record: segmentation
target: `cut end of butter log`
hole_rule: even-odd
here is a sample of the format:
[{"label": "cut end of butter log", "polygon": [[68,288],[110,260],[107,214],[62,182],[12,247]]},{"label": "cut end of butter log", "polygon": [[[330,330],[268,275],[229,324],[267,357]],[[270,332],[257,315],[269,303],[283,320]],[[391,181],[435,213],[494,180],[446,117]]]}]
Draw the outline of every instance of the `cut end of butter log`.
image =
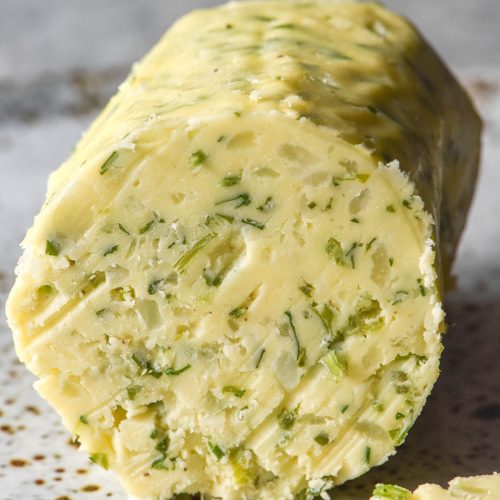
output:
[{"label": "cut end of butter log", "polygon": [[372,500],[451,500],[455,499],[472,500],[498,500],[500,497],[500,474],[495,473],[488,475],[465,477],[458,477],[449,482],[449,488],[446,489],[436,484],[424,484],[418,487],[413,493],[406,489],[399,486],[388,484],[377,484],[373,492]]},{"label": "cut end of butter log", "polygon": [[438,375],[444,319],[441,296],[472,195],[477,172],[480,122],[467,96],[429,46],[407,21],[376,4],[338,1],[232,3],[215,9],[195,11],[179,21],[138,65],[87,132],[68,161],[50,176],[46,201],[28,234],[7,309],[19,357],[38,378],[35,388],[52,405],[95,463],[115,471],[131,496],[166,499],[177,493],[200,493],[214,499],[280,499],[313,498],[385,461],[406,438]]}]

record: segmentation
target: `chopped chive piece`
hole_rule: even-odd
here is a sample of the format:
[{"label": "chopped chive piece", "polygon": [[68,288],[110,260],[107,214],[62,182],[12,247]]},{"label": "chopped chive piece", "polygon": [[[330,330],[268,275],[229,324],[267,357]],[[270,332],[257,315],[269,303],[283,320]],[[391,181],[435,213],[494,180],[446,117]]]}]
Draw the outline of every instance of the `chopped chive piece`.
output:
[{"label": "chopped chive piece", "polygon": [[156,444],[155,449],[164,455],[165,455],[168,450],[169,444],[170,446],[170,440],[169,436],[166,436]]},{"label": "chopped chive piece", "polygon": [[333,198],[334,197],[331,197],[328,202],[327,204],[323,209],[323,211],[328,211],[332,208]]},{"label": "chopped chive piece", "polygon": [[82,423],[88,425],[89,423],[89,422],[86,416],[84,415],[80,415],[79,420]]},{"label": "chopped chive piece", "polygon": [[360,222],[358,218],[351,218],[350,221],[354,223],[358,223]]},{"label": "chopped chive piece", "polygon": [[263,15],[257,15],[253,17],[255,18],[253,19],[265,22],[270,22],[276,20],[274,19],[276,18]]},{"label": "chopped chive piece", "polygon": [[337,378],[344,376],[346,370],[345,363],[342,363],[337,357],[334,351],[330,351],[320,359],[320,363],[322,364]]},{"label": "chopped chive piece", "polygon": [[250,205],[251,201],[251,196],[247,193],[240,193],[240,194],[234,197],[226,199],[220,201],[215,203],[216,206],[234,201],[238,202],[235,204],[235,208],[239,208],[241,207]]},{"label": "chopped chive piece", "polygon": [[163,372],[159,370],[155,369],[150,361],[145,360],[138,355],[134,353],[132,356],[132,360],[138,365],[141,373],[147,374],[152,376],[155,378],[159,378],[162,376]]},{"label": "chopped chive piece", "polygon": [[350,405],[343,405],[341,408],[341,412],[342,414],[346,412],[348,410],[349,406]]},{"label": "chopped chive piece", "polygon": [[277,417],[278,421],[278,425],[284,430],[290,430],[294,425],[297,412],[297,408],[292,411],[286,410],[288,409],[283,408],[280,412]]},{"label": "chopped chive piece", "polygon": [[403,413],[397,412],[395,416],[395,419],[398,420],[399,420],[405,417],[405,415]]},{"label": "chopped chive piece", "polygon": [[114,245],[108,248],[103,252],[103,256],[106,256],[110,254],[115,253],[118,249],[119,248],[118,245]]},{"label": "chopped chive piece", "polygon": [[111,153],[111,154],[100,167],[100,174],[102,175],[106,173],[113,165],[117,159],[118,157],[118,153],[119,152],[115,151]]},{"label": "chopped chive piece", "polygon": [[224,187],[229,187],[233,186],[237,184],[241,181],[241,175],[229,175],[225,177],[221,181],[220,185]]},{"label": "chopped chive piece", "polygon": [[315,303],[313,303],[312,308],[313,313],[319,318],[321,322],[327,333],[331,336],[333,336],[332,327],[331,327],[334,316],[333,312],[327,304],[323,304],[322,307]]},{"label": "chopped chive piece", "polygon": [[217,143],[223,142],[222,141],[226,138],[224,137],[226,136],[222,135],[217,139]]},{"label": "chopped chive piece", "polygon": [[54,256],[58,256],[60,252],[60,244],[56,241],[51,239],[47,239],[46,242],[46,246],[45,253],[48,255]]},{"label": "chopped chive piece", "polygon": [[155,222],[155,219],[152,219],[139,229],[139,234],[141,234],[141,235],[147,232],[151,229]]},{"label": "chopped chive piece", "polygon": [[370,447],[366,447],[364,455],[364,459],[365,463],[369,465],[370,464],[371,454],[371,449]]},{"label": "chopped chive piece", "polygon": [[345,265],[344,256],[344,252],[340,243],[338,240],[332,237],[333,238],[329,238],[325,247],[325,250],[328,256],[338,265]]},{"label": "chopped chive piece", "polygon": [[167,457],[166,456],[162,456],[157,459],[156,459],[152,462],[151,467],[156,470],[160,470],[167,469],[167,468],[164,463]]},{"label": "chopped chive piece", "polygon": [[422,279],[418,278],[417,281],[419,288],[419,289],[421,296],[426,296],[426,289],[422,283]]},{"label": "chopped chive piece", "polygon": [[214,239],[218,235],[215,233],[209,233],[201,239],[190,249],[181,256],[174,265],[174,269],[175,268],[179,270],[183,270],[186,266],[196,255],[200,250]]},{"label": "chopped chive piece", "polygon": [[395,209],[393,205],[394,204],[391,204],[386,206],[386,211],[391,213],[395,213]]},{"label": "chopped chive piece", "polygon": [[304,285],[300,286],[299,289],[304,295],[310,298],[314,289],[314,287],[310,284],[304,280]]},{"label": "chopped chive piece", "polygon": [[132,400],[134,400],[136,396],[142,388],[142,386],[136,385],[132,385],[126,389],[128,397]]},{"label": "chopped chive piece", "polygon": [[243,218],[241,222],[244,224],[249,225],[255,227],[260,230],[262,230],[265,228],[265,224],[256,220],[249,218]]},{"label": "chopped chive piece", "polygon": [[235,218],[232,216],[220,213],[216,213],[215,215],[220,218],[232,224],[234,222]]},{"label": "chopped chive piece", "polygon": [[255,368],[258,368],[260,365],[264,355],[265,351],[266,351],[265,348],[262,348],[259,353],[257,359],[256,365]]},{"label": "chopped chive piece", "polygon": [[118,223],[118,226],[121,231],[128,235],[132,234],[120,223]]},{"label": "chopped chive piece", "polygon": [[239,318],[245,315],[247,311],[247,308],[245,307],[237,307],[229,312],[229,316],[236,318]]},{"label": "chopped chive piece", "polygon": [[177,376],[181,374],[190,368],[191,368],[191,364],[188,364],[183,367],[179,369],[175,369],[171,367],[166,368],[163,372],[165,375],[170,376]]},{"label": "chopped chive piece", "polygon": [[366,252],[370,251],[371,248],[373,244],[377,239],[377,237],[375,237],[366,244],[365,249]]},{"label": "chopped chive piece", "polygon": [[329,441],[329,436],[323,433],[321,433],[314,437],[314,441],[321,446],[324,446],[328,444],[330,440]]},{"label": "chopped chive piece", "polygon": [[411,205],[409,200],[403,200],[403,202],[402,203],[405,208],[410,209],[411,209]]},{"label": "chopped chive piece", "polygon": [[410,500],[411,496],[411,492],[405,488],[396,485],[377,483],[373,492],[373,496],[385,498],[389,500]]},{"label": "chopped chive piece", "polygon": [[273,26],[272,25],[272,29],[292,29],[296,27],[297,26],[291,23],[284,23],[279,25]]},{"label": "chopped chive piece", "polygon": [[227,385],[229,386],[224,386],[222,390],[223,393],[232,393],[235,397],[240,398],[242,398],[246,391],[245,389],[240,389],[235,386],[231,385]]},{"label": "chopped chive piece", "polygon": [[148,289],[147,290],[149,295],[154,295],[160,288],[164,281],[164,279],[161,279],[153,281],[148,285]]},{"label": "chopped chive piece", "polygon": [[221,274],[218,274],[207,268],[204,268],[203,272],[203,276],[208,287],[219,287],[222,282],[222,278]]},{"label": "chopped chive piece", "polygon": [[205,163],[208,158],[207,154],[201,150],[198,150],[194,152],[189,156],[189,162],[192,168],[195,168]]},{"label": "chopped chive piece", "polygon": [[363,246],[363,244],[358,242],[354,242],[350,248],[346,253],[345,256],[350,258],[352,269],[353,267],[354,270],[355,266],[354,252],[356,248]]},{"label": "chopped chive piece", "polygon": [[405,428],[399,437],[395,444],[398,446],[402,444],[405,440],[407,436],[409,431],[411,428],[413,424],[413,422],[412,422]]},{"label": "chopped chive piece", "polygon": [[89,459],[94,463],[107,470],[109,466],[107,455],[103,453],[92,453],[94,454],[90,454]]},{"label": "chopped chive piece", "polygon": [[224,451],[216,444],[213,443],[209,441],[208,444],[209,449],[214,455],[217,459],[217,460],[221,460],[225,455]]}]

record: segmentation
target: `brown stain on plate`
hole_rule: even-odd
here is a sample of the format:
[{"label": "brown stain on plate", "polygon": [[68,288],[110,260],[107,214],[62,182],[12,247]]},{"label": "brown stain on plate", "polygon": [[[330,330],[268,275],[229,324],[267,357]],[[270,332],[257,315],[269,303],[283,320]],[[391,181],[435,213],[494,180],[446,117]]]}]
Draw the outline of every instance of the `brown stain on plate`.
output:
[{"label": "brown stain on plate", "polygon": [[95,492],[99,490],[100,488],[100,486],[92,484],[90,484],[83,487],[82,487],[81,491],[88,492]]},{"label": "brown stain on plate", "polygon": [[17,459],[12,459],[10,460],[10,464],[12,467],[16,467],[19,468],[24,467],[29,465],[31,464],[27,461],[23,459],[19,459],[15,458]]}]

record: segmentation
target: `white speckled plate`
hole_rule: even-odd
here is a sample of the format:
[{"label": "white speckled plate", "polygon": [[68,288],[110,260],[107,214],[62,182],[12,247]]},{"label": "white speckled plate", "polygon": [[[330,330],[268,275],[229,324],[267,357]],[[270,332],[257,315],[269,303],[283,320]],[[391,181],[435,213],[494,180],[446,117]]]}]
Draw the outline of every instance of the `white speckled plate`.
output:
[{"label": "white speckled plate", "polygon": [[[6,296],[13,280],[13,269],[19,254],[18,244],[41,204],[47,175],[68,155],[71,146],[127,70],[131,55],[120,50],[122,39],[128,48],[138,47],[132,57],[138,57],[159,35],[163,29],[180,11],[147,0],[139,8],[113,0],[105,3],[80,0],[69,3],[58,0],[43,5],[35,0],[0,0],[0,362],[0,500],[91,499],[126,499],[115,477],[89,462],[84,454],[79,453],[55,412],[31,388],[34,379],[16,359],[3,311]],[[475,68],[455,54],[450,55],[464,67],[460,75],[472,93],[485,119],[483,168],[475,200],[456,266],[460,287],[447,297],[449,331],[446,335],[441,376],[421,416],[400,451],[384,465],[336,490],[335,500],[367,498],[376,482],[395,482],[411,488],[422,482],[447,483],[453,476],[489,473],[500,469],[500,68],[482,67],[468,47]],[[73,41],[70,45],[75,52],[60,52],[64,73],[44,72],[44,64],[31,55],[34,69],[22,64],[23,78],[16,83],[9,80],[4,62],[9,60],[3,40],[2,9],[5,5],[10,15],[19,21],[37,15],[46,21],[52,7],[57,14],[51,22],[67,36],[78,24],[78,13],[85,10],[112,20],[112,13],[119,13],[117,23],[128,28],[128,32],[117,30],[109,40],[110,52],[87,34],[86,41],[93,47],[85,52],[88,69],[78,72],[73,71],[72,55],[83,50]],[[476,14],[468,12],[478,24],[489,11],[500,19],[500,3],[478,0]],[[28,44],[16,39],[15,49],[21,59],[39,41],[34,36]],[[447,0],[446,4],[465,9],[466,1]],[[88,59],[94,50],[101,50],[94,65]],[[53,48],[43,35],[43,22],[39,42]],[[497,36],[497,56],[500,51],[499,33],[490,31],[491,37]],[[435,29],[431,14],[427,13],[430,30]],[[427,0],[417,4],[431,8],[433,2]],[[479,36],[477,48],[487,48]],[[138,36],[142,29],[147,35],[147,40]],[[108,69],[112,60],[116,62],[115,70]],[[101,30],[103,21],[100,16],[97,30]],[[491,9],[481,13],[479,5]],[[203,3],[190,1],[191,6]],[[157,21],[164,14],[165,22]]]}]

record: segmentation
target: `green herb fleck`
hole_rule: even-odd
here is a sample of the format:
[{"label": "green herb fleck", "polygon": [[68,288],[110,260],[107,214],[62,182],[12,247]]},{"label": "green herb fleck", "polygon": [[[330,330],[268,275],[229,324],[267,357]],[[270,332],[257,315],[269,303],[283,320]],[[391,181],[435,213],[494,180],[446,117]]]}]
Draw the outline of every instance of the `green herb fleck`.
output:
[{"label": "green herb fleck", "polygon": [[393,298],[391,302],[392,305],[395,305],[401,302],[405,299],[408,294],[408,292],[404,290],[399,290],[397,291],[396,291]]},{"label": "green herb fleck", "polygon": [[203,271],[203,276],[208,287],[219,287],[222,282],[222,275],[215,272],[208,268],[204,268]]},{"label": "green herb fleck", "polygon": [[346,371],[346,367],[345,363],[340,361],[333,350],[330,351],[320,359],[320,363],[324,365],[337,379],[344,376]]},{"label": "green herb fleck", "polygon": [[94,453],[89,456],[90,461],[103,468],[107,470],[109,466],[107,455],[103,453]]},{"label": "green herb fleck", "polygon": [[191,366],[190,364],[188,364],[183,367],[179,369],[175,369],[171,367],[169,367],[163,370],[163,373],[168,376],[177,376],[181,374],[192,367]]},{"label": "green herb fleck", "polygon": [[318,445],[323,446],[327,445],[328,444],[330,440],[328,435],[324,433],[321,433],[314,437],[314,440]]},{"label": "green herb fleck", "polygon": [[391,500],[410,500],[411,496],[411,492],[408,490],[399,486],[388,484],[377,483],[373,491],[373,496],[385,498]]},{"label": "green herb fleck", "polygon": [[235,397],[240,398],[242,398],[246,391],[245,389],[241,389],[233,385],[223,386],[222,391],[224,393],[232,393]]},{"label": "green herb fleck", "polygon": [[208,158],[207,154],[201,150],[198,150],[194,152],[189,156],[189,162],[192,168],[195,168],[205,163]]},{"label": "green herb fleck", "polygon": [[134,353],[132,356],[133,361],[138,365],[141,373],[147,374],[152,376],[155,378],[159,378],[162,376],[163,372],[160,370],[155,369],[151,362],[142,358],[138,354]]},{"label": "green herb fleck", "polygon": [[45,253],[48,255],[54,256],[58,256],[60,252],[60,244],[56,241],[51,239],[47,239],[46,242],[46,248]]},{"label": "green herb fleck", "polygon": [[216,444],[213,443],[209,441],[208,444],[209,449],[214,455],[217,459],[217,460],[221,460],[225,455],[224,451]]},{"label": "green herb fleck", "polygon": [[292,411],[283,408],[277,416],[278,424],[283,430],[289,430],[293,427],[298,410],[298,408],[296,408]]},{"label": "green herb fleck", "polygon": [[106,173],[113,165],[119,156],[117,151],[115,151],[111,153],[111,154],[100,167],[100,174],[102,175]]},{"label": "green herb fleck", "polygon": [[370,251],[371,248],[373,244],[377,239],[377,237],[375,237],[366,244],[365,249],[366,252]]},{"label": "green herb fleck", "polygon": [[132,234],[120,223],[118,223],[118,226],[121,231],[128,235]]},{"label": "green herb fleck", "polygon": [[334,197],[331,197],[328,202],[326,206],[323,209],[324,213],[326,211],[328,211],[332,208],[333,198]]},{"label": "green herb fleck", "polygon": [[318,204],[314,201],[311,202],[307,205],[309,209],[314,209],[317,205]]},{"label": "green herb fleck", "polygon": [[282,23],[284,24],[275,25],[277,26],[272,26],[272,29],[293,29],[297,26],[291,23]]},{"label": "green herb fleck", "polygon": [[201,239],[190,249],[181,256],[174,265],[174,269],[175,268],[181,271],[185,268],[188,263],[194,258],[199,251],[214,239],[218,235],[215,233],[209,233]]},{"label": "green herb fleck", "polygon": [[236,117],[241,117],[241,113],[242,114],[240,111],[235,111],[234,114]]},{"label": "green herb fleck", "polygon": [[229,312],[229,316],[236,318],[239,318],[245,315],[247,311],[247,308],[245,307],[237,307]]},{"label": "green herb fleck", "polygon": [[411,209],[411,205],[409,200],[403,200],[403,202],[402,203],[405,208],[410,209]]},{"label": "green herb fleck", "polygon": [[137,394],[139,393],[142,388],[142,386],[136,385],[132,385],[133,386],[129,386],[127,389],[126,388],[128,397],[132,400],[134,400]]},{"label": "green herb fleck", "polygon": [[360,223],[359,219],[357,218],[351,218],[350,221],[354,223]]},{"label": "green herb fleck", "polygon": [[149,231],[153,226],[156,221],[155,219],[152,219],[139,229],[139,234],[141,234],[141,235]]},{"label": "green herb fleck", "polygon": [[295,325],[293,319],[292,313],[289,311],[285,311],[285,315],[287,316],[288,320],[292,333],[293,338],[296,346],[296,358],[299,366],[303,366],[305,363],[305,349],[301,348],[299,340],[297,334]]},{"label": "green herb fleck", "polygon": [[386,206],[386,211],[391,213],[395,213],[395,209],[393,204],[391,204]]},{"label": "green herb fleck", "polygon": [[314,287],[310,284],[304,280],[304,285],[300,286],[299,285],[299,290],[306,296],[310,298],[314,289]]},{"label": "green herb fleck", "polygon": [[394,262],[394,260],[392,257],[388,259],[390,267],[392,267]]},{"label": "green herb fleck", "polygon": [[221,186],[225,187],[229,187],[233,186],[237,184],[241,181],[241,175],[229,175],[224,177],[220,183]]},{"label": "green herb fleck", "polygon": [[372,401],[373,408],[378,412],[383,412],[384,408],[384,404],[381,402],[377,400]]},{"label": "green herb fleck", "polygon": [[222,142],[225,138],[225,135],[221,135],[217,140],[217,144],[218,143]]},{"label": "green herb fleck", "polygon": [[153,280],[148,286],[148,288],[147,290],[149,295],[154,295],[161,287],[165,280],[163,279]]},{"label": "green herb fleck", "polygon": [[257,209],[258,210],[262,212],[268,212],[274,208],[273,196],[268,196],[262,205],[258,206]]},{"label": "green herb fleck", "polygon": [[343,414],[348,410],[349,406],[350,405],[343,405],[341,408],[341,414]]},{"label": "green herb fleck", "polygon": [[343,248],[338,240],[332,237],[333,238],[329,238],[325,247],[325,250],[328,256],[338,265],[345,265],[344,254]]},{"label": "green herb fleck", "polygon": [[356,248],[364,246],[363,245],[363,244],[358,242],[354,242],[351,246],[349,250],[346,252],[345,256],[348,258],[350,258],[352,268],[354,269],[355,267],[355,263],[354,252]]},{"label": "green herb fleck", "polygon": [[426,296],[426,289],[422,282],[422,279],[418,278],[417,281],[419,287],[419,291],[421,295],[422,296]]},{"label": "green herb fleck", "polygon": [[369,179],[370,175],[371,174],[357,174],[356,177],[360,182],[364,184]]},{"label": "green herb fleck", "polygon": [[365,449],[364,458],[365,463],[369,465],[370,464],[371,454],[371,449],[370,447],[366,447]]},{"label": "green herb fleck", "polygon": [[399,412],[397,412],[394,419],[399,420],[405,417],[405,415],[403,413]]},{"label": "green herb fleck", "polygon": [[265,224],[256,220],[249,218],[243,218],[241,222],[244,224],[249,225],[255,227],[260,230],[266,229],[265,228]]},{"label": "green herb fleck", "polygon": [[239,208],[241,207],[250,205],[251,201],[251,196],[247,193],[240,193],[240,194],[234,197],[225,199],[215,203],[216,206],[234,201],[236,201],[236,203],[235,208]]},{"label": "green herb fleck", "polygon": [[169,445],[170,445],[170,438],[167,436],[163,438],[163,439],[159,441],[155,447],[155,449],[164,455],[167,453]]},{"label": "green herb fleck", "polygon": [[41,286],[37,288],[37,292],[42,295],[48,295],[52,293],[53,289],[54,288],[50,285],[46,284],[45,285],[41,285]]},{"label": "green herb fleck", "polygon": [[259,353],[257,358],[257,362],[256,363],[255,368],[258,368],[260,365],[266,350],[264,349],[266,348],[262,348]]},{"label": "green herb fleck", "polygon": [[89,422],[86,416],[84,415],[80,415],[79,420],[82,423],[88,425],[89,423]]},{"label": "green herb fleck", "polygon": [[234,222],[235,218],[232,216],[220,213],[216,213],[215,215],[219,218],[227,222],[232,224]]},{"label": "green herb fleck", "polygon": [[118,245],[114,245],[108,248],[103,252],[103,256],[107,256],[107,255],[115,253],[118,249],[119,248]]},{"label": "green herb fleck", "polygon": [[328,334],[333,337],[332,327],[332,323],[334,316],[332,309],[326,304],[320,306],[313,302],[312,309],[313,313],[319,318],[323,326]]}]

